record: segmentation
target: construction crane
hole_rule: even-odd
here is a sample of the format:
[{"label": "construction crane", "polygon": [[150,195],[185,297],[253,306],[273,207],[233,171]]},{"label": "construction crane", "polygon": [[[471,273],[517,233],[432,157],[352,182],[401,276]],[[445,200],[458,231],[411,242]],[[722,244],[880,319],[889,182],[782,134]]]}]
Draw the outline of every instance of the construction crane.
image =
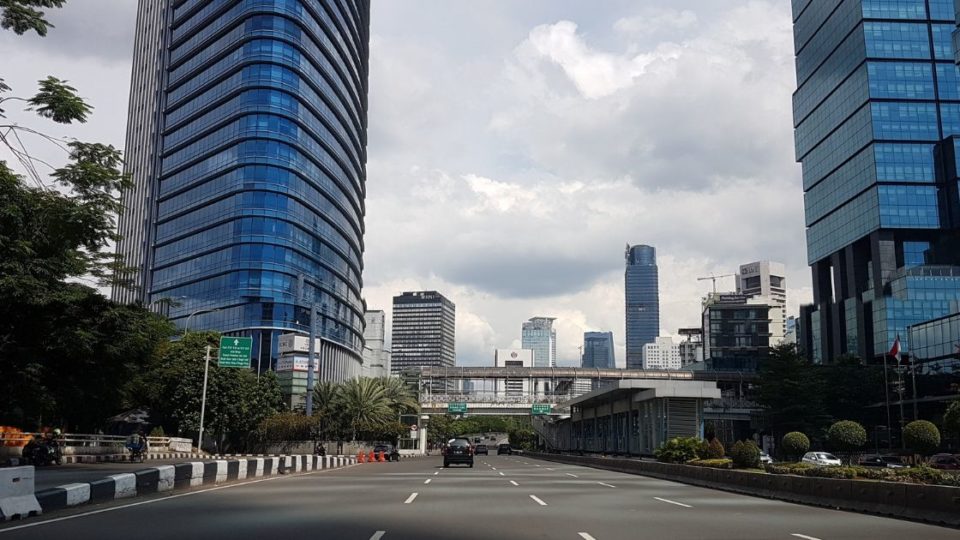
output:
[{"label": "construction crane", "polygon": [[715,275],[711,274],[710,276],[697,278],[698,281],[705,281],[709,280],[712,281],[713,293],[716,294],[717,290],[716,284],[718,279],[729,277],[736,277],[737,274],[731,274]]}]

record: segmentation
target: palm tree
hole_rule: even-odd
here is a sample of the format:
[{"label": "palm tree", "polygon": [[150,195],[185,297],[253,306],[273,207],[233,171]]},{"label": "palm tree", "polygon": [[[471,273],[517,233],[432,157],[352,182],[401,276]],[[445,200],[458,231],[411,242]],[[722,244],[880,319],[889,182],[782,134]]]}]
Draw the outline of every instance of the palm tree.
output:
[{"label": "palm tree", "polygon": [[376,428],[393,419],[393,413],[383,385],[373,378],[360,378],[347,381],[340,386],[339,403],[352,431],[353,440],[356,440],[358,432]]},{"label": "palm tree", "polygon": [[420,410],[419,401],[414,394],[412,390],[403,380],[398,377],[381,377],[376,380],[384,389],[385,396],[389,403],[390,408],[398,415],[416,413]]}]

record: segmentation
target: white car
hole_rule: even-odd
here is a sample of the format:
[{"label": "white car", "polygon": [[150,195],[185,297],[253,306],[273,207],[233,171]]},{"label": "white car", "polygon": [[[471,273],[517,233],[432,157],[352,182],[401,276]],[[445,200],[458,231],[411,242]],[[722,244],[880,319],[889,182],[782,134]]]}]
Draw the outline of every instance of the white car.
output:
[{"label": "white car", "polygon": [[763,465],[768,464],[772,464],[773,460],[770,455],[766,452],[761,450],[760,455],[760,463]]},{"label": "white car", "polygon": [[838,466],[842,465],[841,461],[836,457],[829,453],[823,452],[808,452],[802,457],[801,462],[821,466]]}]

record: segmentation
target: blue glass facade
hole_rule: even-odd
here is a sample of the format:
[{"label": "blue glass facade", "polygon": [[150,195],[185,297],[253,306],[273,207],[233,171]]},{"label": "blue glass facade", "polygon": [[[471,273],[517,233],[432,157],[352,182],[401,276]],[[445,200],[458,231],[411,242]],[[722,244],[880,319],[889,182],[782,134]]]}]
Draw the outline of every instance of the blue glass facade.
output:
[{"label": "blue glass facade", "polygon": [[626,343],[626,369],[643,369],[643,346],[656,340],[660,330],[658,268],[656,262],[656,249],[646,245],[627,246],[625,257],[626,261],[625,280]]},{"label": "blue glass facade", "polygon": [[145,263],[145,302],[171,300],[170,317],[183,326],[191,313],[190,329],[208,329],[255,336],[255,363],[265,370],[277,357],[277,335],[310,329],[309,305],[315,301],[319,308],[318,336],[359,358],[362,350],[365,306],[361,298],[365,184],[369,2],[365,0],[168,0],[159,133],[155,133],[156,162],[150,223],[152,240]]},{"label": "blue glass facade", "polygon": [[798,88],[794,95],[794,116],[797,159],[802,163],[808,256],[813,275],[815,310],[806,322],[818,350],[810,351],[811,357],[827,362],[844,353],[873,359],[887,351],[898,334],[905,341],[907,325],[942,315],[950,308],[945,298],[935,299],[920,291],[933,286],[941,297],[960,295],[960,281],[940,279],[939,272],[926,265],[958,264],[949,260],[927,260],[932,247],[957,233],[959,222],[953,137],[960,134],[960,73],[954,64],[951,32],[955,26],[952,0],[792,0]]},{"label": "blue glass facade", "polygon": [[613,369],[616,367],[615,358],[615,352],[612,332],[585,332],[584,336],[583,349],[581,361],[581,368]]}]

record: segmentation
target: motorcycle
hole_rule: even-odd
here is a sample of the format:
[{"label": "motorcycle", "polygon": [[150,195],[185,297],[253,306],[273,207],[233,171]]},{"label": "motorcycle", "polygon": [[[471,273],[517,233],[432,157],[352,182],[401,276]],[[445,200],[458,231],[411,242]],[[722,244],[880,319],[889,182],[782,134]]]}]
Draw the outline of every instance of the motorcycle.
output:
[{"label": "motorcycle", "polygon": [[54,464],[58,465],[62,465],[63,461],[62,449],[60,444],[55,440],[44,440],[39,441],[35,440],[31,440],[22,450],[22,456],[27,464],[33,465],[37,467],[45,466]]}]

